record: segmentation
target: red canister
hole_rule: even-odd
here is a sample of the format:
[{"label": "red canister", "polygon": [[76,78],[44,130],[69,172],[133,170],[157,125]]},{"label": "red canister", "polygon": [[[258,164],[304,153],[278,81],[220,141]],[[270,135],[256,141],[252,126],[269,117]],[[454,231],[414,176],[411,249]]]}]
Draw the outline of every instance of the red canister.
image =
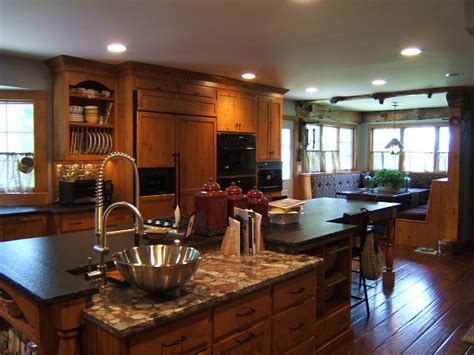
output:
[{"label": "red canister", "polygon": [[249,208],[262,215],[263,222],[266,222],[268,219],[268,199],[264,196],[262,192],[258,190],[256,186],[255,186],[250,190],[249,190],[247,194],[249,206]]},{"label": "red canister", "polygon": [[201,191],[195,193],[195,208],[196,212],[195,225],[195,231],[200,234],[209,235],[214,235],[223,234],[228,224],[227,205],[227,194],[220,189],[220,185],[209,178],[209,182],[204,185]]},{"label": "red canister", "polygon": [[226,195],[227,193],[228,207],[228,215],[233,217],[234,215],[233,210],[234,212],[234,207],[237,207],[243,209],[248,209],[249,205],[248,203],[247,196],[243,194],[242,195],[242,190],[241,188],[237,186],[235,182],[232,182],[230,186],[225,189]]}]

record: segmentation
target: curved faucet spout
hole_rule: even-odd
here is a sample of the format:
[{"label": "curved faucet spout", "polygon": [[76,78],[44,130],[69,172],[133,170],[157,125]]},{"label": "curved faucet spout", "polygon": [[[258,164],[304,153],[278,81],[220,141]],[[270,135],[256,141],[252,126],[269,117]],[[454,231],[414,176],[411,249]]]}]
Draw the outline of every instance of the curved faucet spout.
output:
[{"label": "curved faucet spout", "polygon": [[138,169],[134,158],[127,154],[122,152],[110,152],[104,159],[99,169],[96,184],[96,197],[95,220],[95,233],[98,243],[104,227],[103,222],[104,206],[104,202],[103,189],[105,168],[109,161],[116,159],[120,159],[128,161],[131,163],[134,173],[135,184],[134,197],[134,204],[137,209],[139,209],[139,178]]}]

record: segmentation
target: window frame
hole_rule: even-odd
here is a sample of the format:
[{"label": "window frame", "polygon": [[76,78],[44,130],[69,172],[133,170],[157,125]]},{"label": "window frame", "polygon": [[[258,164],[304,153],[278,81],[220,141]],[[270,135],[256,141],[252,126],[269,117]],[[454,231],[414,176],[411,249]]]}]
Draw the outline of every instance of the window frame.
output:
[{"label": "window frame", "polygon": [[[304,130],[306,125],[313,125],[313,124],[321,126],[320,135],[320,141],[322,146],[322,139],[323,131],[322,127],[325,126],[333,127],[337,128],[337,141],[338,153],[340,146],[340,128],[350,129],[354,130],[353,131],[353,135],[352,150],[353,154],[352,159],[352,168],[348,170],[339,170],[338,172],[356,171],[357,161],[357,130],[358,128],[356,124],[344,123],[337,123],[317,122],[305,121],[303,127]],[[306,168],[304,165],[302,170],[306,173]],[[304,158],[302,163],[304,164]],[[319,173],[325,173],[324,171]]]},{"label": "window frame", "polygon": [[[400,130],[400,141],[404,144],[404,131],[406,128],[429,127],[435,127],[435,140],[434,163],[433,168],[435,169],[438,163],[439,147],[439,127],[450,127],[448,122],[428,122],[426,123],[397,123],[395,128]],[[368,130],[369,136],[367,149],[367,153],[368,171],[375,171],[373,167],[372,154],[373,133],[373,129],[393,128],[393,126],[389,124],[374,123],[368,125]],[[406,171],[401,169],[404,165],[405,155],[403,150],[399,158],[398,169],[401,171]],[[438,172],[436,169],[432,172]]]},{"label": "window frame", "polygon": [[47,168],[48,164],[47,129],[47,101],[48,95],[47,91],[39,90],[0,90],[0,101],[23,102],[32,102],[34,106],[34,123],[35,175],[35,187],[33,191],[23,192],[18,192],[0,193],[0,205],[39,205],[48,203],[48,172]]}]

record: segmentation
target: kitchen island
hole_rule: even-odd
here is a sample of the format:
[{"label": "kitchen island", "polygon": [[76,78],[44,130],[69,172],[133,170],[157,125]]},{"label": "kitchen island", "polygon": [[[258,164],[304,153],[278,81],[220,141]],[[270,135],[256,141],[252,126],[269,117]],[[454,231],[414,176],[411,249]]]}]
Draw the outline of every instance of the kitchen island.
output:
[{"label": "kitchen island", "polygon": [[[273,224],[264,231],[266,248],[291,253],[305,253],[310,255],[290,255],[268,252],[256,257],[222,257],[215,253],[207,253],[201,267],[179,297],[174,299],[162,299],[152,298],[131,288],[111,287],[105,294],[101,294],[78,274],[85,271],[88,256],[93,256],[92,247],[95,241],[92,231],[0,243],[0,286],[12,296],[23,312],[24,318],[14,319],[0,308],[0,315],[39,345],[41,354],[79,354],[82,347],[87,354],[102,353],[142,353],[151,347],[155,349],[159,340],[162,347],[183,346],[189,336],[182,334],[201,334],[199,340],[187,342],[186,349],[205,349],[217,353],[239,346],[262,349],[263,353],[279,353],[291,350],[299,344],[305,349],[311,348],[326,351],[339,340],[351,335],[350,324],[350,282],[351,238],[356,226],[341,223],[341,217],[345,214],[357,222],[361,215],[361,206],[370,210],[372,219],[393,220],[397,204],[329,199],[318,199],[309,202],[299,224],[281,226]],[[133,246],[133,235],[110,236],[111,255],[115,252]],[[220,238],[201,238],[194,236],[187,243],[211,249],[219,246]],[[255,311],[265,305],[261,314]],[[223,318],[214,318],[221,313]]]}]

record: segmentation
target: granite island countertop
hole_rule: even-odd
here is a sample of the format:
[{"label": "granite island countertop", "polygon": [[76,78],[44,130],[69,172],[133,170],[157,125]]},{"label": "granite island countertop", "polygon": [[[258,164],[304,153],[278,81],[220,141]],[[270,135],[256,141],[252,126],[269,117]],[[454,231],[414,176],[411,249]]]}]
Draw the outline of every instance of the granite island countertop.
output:
[{"label": "granite island countertop", "polygon": [[93,296],[91,304],[83,312],[84,318],[117,337],[129,336],[208,308],[262,289],[268,286],[315,269],[315,267],[324,260],[318,257],[302,255],[292,255],[267,251],[254,256],[227,256],[214,252],[204,254],[199,268],[188,283],[181,289],[179,297],[165,297],[155,296],[132,287],[123,288],[110,283],[106,290]]}]

